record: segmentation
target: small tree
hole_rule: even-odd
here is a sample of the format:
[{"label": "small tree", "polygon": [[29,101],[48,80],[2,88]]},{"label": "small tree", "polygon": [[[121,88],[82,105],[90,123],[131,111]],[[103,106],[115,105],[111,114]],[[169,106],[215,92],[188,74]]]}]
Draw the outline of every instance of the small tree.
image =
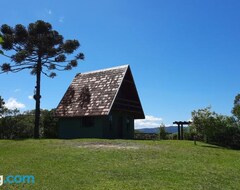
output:
[{"label": "small tree", "polygon": [[0,138],[5,139],[12,139],[27,138],[31,138],[33,137],[34,121],[34,115],[29,115],[28,112],[20,113],[19,110],[15,109],[16,110],[8,110],[4,115],[4,117],[0,118]]},{"label": "small tree", "polygon": [[191,129],[196,129],[196,133],[198,136],[199,140],[204,140],[205,142],[212,143],[219,143],[223,140],[222,139],[226,137],[226,128],[228,128],[234,126],[234,119],[231,117],[226,116],[212,112],[210,106],[206,108],[197,110],[192,112],[192,118],[193,122],[191,126]]},{"label": "small tree", "polygon": [[234,106],[232,110],[232,114],[240,121],[240,94],[239,94],[235,97],[234,102]]},{"label": "small tree", "polygon": [[165,129],[165,125],[163,124],[161,124],[159,128],[159,133],[160,139],[164,140],[165,138],[166,140],[167,134],[167,133]]},{"label": "small tree", "polygon": [[5,110],[4,103],[5,105],[5,103],[1,96],[0,97],[0,118],[2,116]]},{"label": "small tree", "polygon": [[57,138],[58,136],[58,127],[57,129],[58,118],[54,117],[55,109],[51,109],[53,110],[42,110],[41,117],[41,118],[43,125],[43,134],[44,138]]},{"label": "small tree", "polygon": [[[18,24],[13,28],[5,24],[1,26],[0,39],[0,44],[1,48],[0,53],[1,54],[10,59],[11,63],[3,63],[0,67],[2,71],[0,73],[6,73],[11,72],[15,73],[26,69],[30,69],[30,73],[36,76],[36,82],[34,98],[36,102],[35,109],[35,118],[34,137],[39,139],[40,106],[40,100],[41,96],[40,93],[41,73],[53,79],[56,75],[55,71],[63,71],[70,70],[78,64],[77,60],[83,60],[84,58],[83,53],[80,53],[70,59],[67,59],[67,56],[73,53],[80,45],[77,40],[68,40],[64,41],[63,36],[59,34],[56,30],[53,30],[51,24],[40,20],[39,20],[34,23],[30,23],[26,29],[22,24]],[[11,55],[10,56],[1,50],[8,51]]]},{"label": "small tree", "polygon": [[216,113],[211,111],[211,107],[208,107],[206,108],[195,110],[192,112],[192,118],[193,122],[192,124],[192,128],[196,130],[197,131],[195,131],[200,139],[205,139],[203,140],[208,141],[209,137],[213,135],[210,134],[214,133],[215,129],[216,126],[214,125],[215,119],[217,115]]}]

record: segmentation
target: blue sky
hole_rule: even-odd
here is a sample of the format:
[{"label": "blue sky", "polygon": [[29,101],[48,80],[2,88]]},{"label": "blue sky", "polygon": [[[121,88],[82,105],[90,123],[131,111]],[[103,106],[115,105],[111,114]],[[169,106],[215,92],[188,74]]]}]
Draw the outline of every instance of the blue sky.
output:
[{"label": "blue sky", "polygon": [[[48,109],[56,107],[76,73],[111,67],[121,65],[130,64],[147,119],[137,123],[137,127],[156,126],[162,122],[168,125],[177,120],[187,120],[191,118],[191,111],[195,109],[212,106],[213,111],[230,116],[234,98],[240,91],[240,10],[240,1],[236,0],[143,0],[125,0],[53,1],[37,1],[23,0],[10,2],[5,1],[1,2],[0,24],[6,23],[12,26],[19,23],[26,25],[39,19],[47,21],[67,39],[78,39],[81,44],[80,51],[84,52],[86,58],[75,70],[59,73],[57,77],[53,79],[43,77],[41,106]],[[35,83],[35,77],[30,75],[28,70],[17,74],[8,74],[0,75],[0,94],[8,103],[9,107],[16,105],[23,110],[34,108],[34,102],[31,98]],[[0,62],[6,62],[4,58],[0,56]]]}]

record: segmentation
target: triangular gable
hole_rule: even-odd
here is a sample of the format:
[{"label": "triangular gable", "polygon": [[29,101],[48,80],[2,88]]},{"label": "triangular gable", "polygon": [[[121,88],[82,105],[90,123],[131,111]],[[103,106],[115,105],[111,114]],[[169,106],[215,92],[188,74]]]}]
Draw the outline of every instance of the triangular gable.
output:
[{"label": "triangular gable", "polygon": [[145,117],[144,113],[140,100],[137,90],[131,71],[130,67],[128,67],[128,68],[121,84],[114,101],[110,111],[120,111],[128,113],[134,117],[136,119],[144,119]]}]

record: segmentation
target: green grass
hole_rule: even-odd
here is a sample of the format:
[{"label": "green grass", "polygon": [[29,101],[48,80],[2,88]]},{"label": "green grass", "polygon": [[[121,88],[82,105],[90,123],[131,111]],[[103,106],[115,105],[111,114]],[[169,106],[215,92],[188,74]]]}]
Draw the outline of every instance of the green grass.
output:
[{"label": "green grass", "polygon": [[82,139],[78,140],[0,140],[0,175],[35,175],[35,184],[30,185],[26,184],[6,184],[0,187],[0,189],[55,189],[59,190],[74,189],[118,189],[122,190],[129,189],[133,190],[148,189],[222,189],[240,189],[240,151],[226,149],[206,144],[200,143],[196,146],[191,141],[148,141],[126,140]]}]

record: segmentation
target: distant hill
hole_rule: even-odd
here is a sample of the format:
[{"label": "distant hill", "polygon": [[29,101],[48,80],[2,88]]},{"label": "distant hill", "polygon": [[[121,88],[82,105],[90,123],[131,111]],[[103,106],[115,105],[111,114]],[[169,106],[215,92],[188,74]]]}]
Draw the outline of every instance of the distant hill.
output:
[{"label": "distant hill", "polygon": [[[143,128],[141,129],[136,129],[139,131],[143,133],[158,133],[159,132],[159,128]],[[170,127],[165,127],[166,132],[169,133],[177,133],[178,131],[177,127],[175,126],[168,126]]]}]

